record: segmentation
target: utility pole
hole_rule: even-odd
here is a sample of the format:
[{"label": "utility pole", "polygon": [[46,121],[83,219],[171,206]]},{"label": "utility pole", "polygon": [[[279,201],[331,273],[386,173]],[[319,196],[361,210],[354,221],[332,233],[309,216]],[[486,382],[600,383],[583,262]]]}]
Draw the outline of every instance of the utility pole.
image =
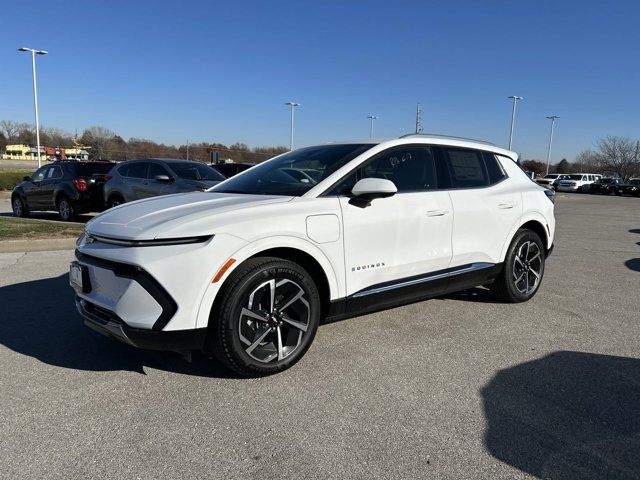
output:
[{"label": "utility pole", "polygon": [[514,127],[516,108],[516,104],[518,100],[522,100],[524,98],[521,96],[513,95],[508,97],[508,99],[512,99],[513,101],[512,111],[511,122],[509,140],[508,149],[511,150],[513,137]]},{"label": "utility pole", "polygon": [[42,50],[37,50],[25,47],[23,47],[18,49],[19,51],[24,52],[30,52],[32,57],[32,65],[33,85],[34,99],[35,121],[36,134],[37,146],[37,150],[38,168],[42,167],[41,166],[40,137],[39,132],[38,98],[37,93],[36,66],[35,55],[45,55],[49,52]]},{"label": "utility pole", "polygon": [[552,143],[553,139],[554,131],[555,120],[560,117],[556,115],[551,115],[553,116],[546,116],[546,118],[551,120],[551,124],[549,141],[548,148],[547,159],[546,174],[549,174],[550,159]]},{"label": "utility pole", "polygon": [[377,120],[379,117],[375,115],[370,115],[366,117],[370,120],[370,133],[369,138],[371,139],[373,138],[374,126],[374,120]]},{"label": "utility pole", "polygon": [[293,150],[294,140],[294,113],[295,107],[301,106],[302,105],[298,103],[293,101],[290,101],[285,103],[285,105],[289,105],[291,107],[290,122],[290,151]]},{"label": "utility pole", "polygon": [[415,132],[417,134],[419,134],[423,132],[422,123],[422,119],[421,117],[422,111],[420,102],[417,102],[416,111]]},{"label": "utility pole", "polygon": [[186,156],[186,160],[189,160],[189,140],[187,140]]}]

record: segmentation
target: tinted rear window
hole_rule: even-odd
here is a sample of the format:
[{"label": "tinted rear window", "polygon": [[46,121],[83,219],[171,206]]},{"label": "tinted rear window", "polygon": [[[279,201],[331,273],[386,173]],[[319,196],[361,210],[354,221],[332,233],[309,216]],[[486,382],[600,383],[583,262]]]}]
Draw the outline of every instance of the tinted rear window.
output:
[{"label": "tinted rear window", "polygon": [[494,154],[489,152],[483,152],[484,156],[485,164],[487,171],[489,179],[489,183],[493,185],[493,184],[497,183],[506,178],[506,174],[504,171],[502,166],[496,158]]},{"label": "tinted rear window", "polygon": [[114,163],[98,162],[93,163],[80,163],[76,164],[76,171],[79,176],[90,176],[96,174],[106,174],[114,167]]},{"label": "tinted rear window", "polygon": [[126,163],[118,168],[118,172],[122,175],[126,177],[135,178],[146,178],[147,166],[147,162],[138,162],[134,163]]}]

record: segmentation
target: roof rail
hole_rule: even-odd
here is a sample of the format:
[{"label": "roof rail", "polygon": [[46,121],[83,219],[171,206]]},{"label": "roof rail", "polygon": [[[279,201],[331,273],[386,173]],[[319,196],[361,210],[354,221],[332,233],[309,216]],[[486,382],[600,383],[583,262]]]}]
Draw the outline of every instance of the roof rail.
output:
[{"label": "roof rail", "polygon": [[455,136],[435,134],[410,133],[412,134],[406,134],[399,137],[400,138],[426,138],[443,139],[460,140],[467,141],[494,146],[496,146],[495,144],[490,142],[468,138]]}]

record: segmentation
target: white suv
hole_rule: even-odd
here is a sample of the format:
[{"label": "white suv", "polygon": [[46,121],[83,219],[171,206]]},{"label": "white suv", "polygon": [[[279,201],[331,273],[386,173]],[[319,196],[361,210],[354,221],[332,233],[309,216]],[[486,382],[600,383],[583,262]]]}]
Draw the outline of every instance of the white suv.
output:
[{"label": "white suv", "polygon": [[556,190],[563,192],[580,192],[584,193],[588,191],[591,184],[602,178],[603,175],[583,173],[573,174],[567,175],[568,178],[558,181],[556,185]]},{"label": "white suv", "polygon": [[303,148],[275,157],[206,191],[150,198],[112,208],[91,220],[77,243],[76,260],[71,264],[70,281],[76,292],[76,306],[89,327],[138,347],[182,351],[204,349],[241,375],[269,374],[291,366],[306,353],[321,321],[344,318],[489,283],[500,298],[509,302],[525,302],[537,292],[543,277],[546,257],[551,251],[555,226],[553,192],[532,182],[516,163],[517,154],[486,143],[448,137],[413,135],[381,143],[341,143]]}]

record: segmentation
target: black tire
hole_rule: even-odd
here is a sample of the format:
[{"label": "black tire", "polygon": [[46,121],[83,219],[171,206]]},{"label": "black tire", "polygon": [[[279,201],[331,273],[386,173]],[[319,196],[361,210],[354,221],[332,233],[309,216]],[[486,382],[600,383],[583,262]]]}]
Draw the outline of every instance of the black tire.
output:
[{"label": "black tire", "polygon": [[[307,272],[300,266],[290,261],[272,257],[258,257],[247,261],[231,274],[220,292],[220,301],[212,313],[209,324],[207,348],[222,363],[242,376],[259,376],[272,374],[292,367],[306,352],[314,339],[320,320],[321,302],[317,287]],[[273,285],[275,309],[271,309],[271,289]],[[301,292],[299,300],[288,302]],[[254,315],[246,315],[247,310]],[[303,328],[292,326],[294,323]]]},{"label": "black tire", "polygon": [[125,203],[124,199],[119,195],[113,195],[111,196],[110,196],[108,201],[107,203],[107,207],[108,209],[113,208],[122,204]]},{"label": "black tire", "polygon": [[[546,253],[544,245],[538,234],[528,229],[521,229],[515,235],[508,249],[502,271],[491,287],[494,293],[502,300],[509,303],[517,303],[526,301],[533,297],[538,290],[544,275]],[[524,262],[522,257],[528,242],[527,258]],[[526,275],[518,282],[516,276],[521,274]],[[531,271],[530,267],[537,272],[538,278]],[[539,257],[532,259],[538,253]],[[536,245],[535,249],[532,244]]]},{"label": "black tire", "polygon": [[30,213],[25,201],[17,194],[12,197],[12,208],[13,212],[16,217],[27,217]]},{"label": "black tire", "polygon": [[75,214],[74,208],[69,200],[66,196],[61,196],[57,202],[57,208],[60,218],[64,221],[68,221],[72,220]]}]

